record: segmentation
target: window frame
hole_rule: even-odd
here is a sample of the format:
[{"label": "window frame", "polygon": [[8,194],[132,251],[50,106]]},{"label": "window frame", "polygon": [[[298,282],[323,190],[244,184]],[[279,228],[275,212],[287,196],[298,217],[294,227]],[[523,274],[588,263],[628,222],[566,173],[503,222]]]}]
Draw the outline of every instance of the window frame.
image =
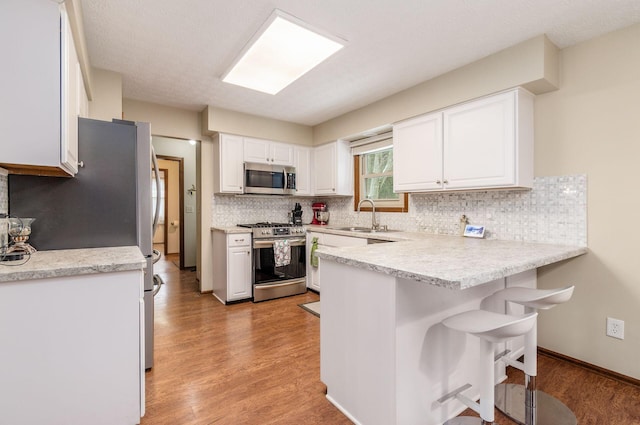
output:
[{"label": "window frame", "polygon": [[[361,199],[365,199],[361,196],[364,189],[362,170],[362,162],[365,154],[361,154],[353,155],[354,161],[354,211],[357,211],[357,206]],[[401,206],[392,206],[376,205],[376,211],[383,212],[393,212],[408,213],[408,193],[400,193],[399,200],[398,202],[402,204]],[[360,211],[372,211],[372,207],[363,205]]]}]

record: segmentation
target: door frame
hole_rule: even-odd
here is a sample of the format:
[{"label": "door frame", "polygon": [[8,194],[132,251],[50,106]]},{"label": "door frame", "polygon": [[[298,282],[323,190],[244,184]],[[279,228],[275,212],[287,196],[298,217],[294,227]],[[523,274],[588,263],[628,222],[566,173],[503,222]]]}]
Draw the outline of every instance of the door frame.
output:
[{"label": "door frame", "polygon": [[168,226],[167,225],[168,205],[167,201],[169,176],[168,169],[164,168],[159,168],[158,171],[162,175],[164,180],[163,192],[163,200],[164,198],[163,205],[164,213],[163,218],[164,216],[163,229],[163,247],[164,245],[163,253],[166,258],[167,252]]},{"label": "door frame", "polygon": [[[180,250],[179,254],[180,260],[179,264],[180,269],[184,269],[184,157],[178,157],[158,154],[157,158],[171,161],[175,161],[179,163],[179,229],[180,233],[179,250]],[[165,214],[165,256],[167,251],[167,240],[168,218]],[[169,187],[166,180],[165,182],[165,188]],[[168,203],[165,197],[165,209]],[[168,177],[168,172],[166,176]]]}]

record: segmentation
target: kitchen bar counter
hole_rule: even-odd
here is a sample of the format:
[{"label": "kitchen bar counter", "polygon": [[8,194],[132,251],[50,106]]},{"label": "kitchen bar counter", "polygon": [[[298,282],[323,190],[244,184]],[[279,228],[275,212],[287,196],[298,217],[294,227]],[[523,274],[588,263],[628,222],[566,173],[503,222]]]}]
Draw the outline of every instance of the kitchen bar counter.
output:
[{"label": "kitchen bar counter", "polygon": [[[576,257],[587,252],[585,247],[480,239],[407,232],[352,232],[311,225],[308,230],[370,239],[387,240],[391,242],[355,247],[336,247],[320,246],[317,251],[320,261],[318,270],[323,308],[320,327],[321,379],[327,388],[327,399],[358,425],[440,425],[468,407],[453,398],[442,405],[436,400],[467,383],[473,385],[464,394],[477,400],[480,376],[476,366],[479,349],[479,338],[446,329],[441,323],[444,318],[467,310],[479,308],[502,313],[522,314],[522,308],[494,300],[490,295],[506,287],[536,287],[536,271],[538,267]],[[496,352],[509,350],[507,356],[514,360],[523,354],[523,339],[519,337],[498,346]],[[496,382],[506,378],[504,362],[496,361]],[[558,287],[580,282],[556,282]]]},{"label": "kitchen bar counter", "polygon": [[[474,239],[455,236],[419,234],[419,239],[385,244],[376,244],[365,247],[349,247],[341,248],[323,247],[316,251],[320,258],[395,276],[453,289],[463,289],[581,255],[587,252],[586,247],[556,245],[496,240]],[[370,238],[383,239],[378,235],[395,237],[391,233],[366,234]],[[401,237],[410,237],[415,234],[403,233],[395,236],[397,241]]]},{"label": "kitchen bar counter", "polygon": [[138,246],[125,246],[123,247],[114,247],[44,251],[36,251],[25,264],[24,260],[0,263],[0,282],[6,282],[39,279],[121,271],[142,270],[145,266],[145,260]]}]

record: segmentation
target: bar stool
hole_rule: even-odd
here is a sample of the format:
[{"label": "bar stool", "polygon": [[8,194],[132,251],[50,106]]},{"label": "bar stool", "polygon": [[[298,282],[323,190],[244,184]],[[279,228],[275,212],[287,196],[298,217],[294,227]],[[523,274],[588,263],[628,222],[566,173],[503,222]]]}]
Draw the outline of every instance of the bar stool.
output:
[{"label": "bar stool", "polygon": [[480,374],[480,400],[479,404],[460,393],[472,386],[467,384],[442,397],[438,402],[442,403],[454,397],[481,415],[480,418],[472,417],[457,417],[449,420],[442,425],[470,425],[474,424],[490,425],[494,423],[494,397],[495,375],[494,344],[504,342],[509,339],[523,335],[535,328],[537,313],[535,312],[519,316],[507,315],[481,310],[472,310],[451,316],[443,320],[442,324],[451,329],[471,334],[480,338],[479,366]]},{"label": "bar stool", "polygon": [[[554,397],[536,389],[537,363],[537,328],[535,327],[525,335],[524,350],[524,363],[504,357],[501,359],[507,364],[525,372],[525,385],[509,384],[500,384],[496,386],[495,393],[496,407],[507,416],[522,425],[577,425],[577,420],[573,412],[565,405]],[[547,290],[519,287],[511,287],[496,292],[492,297],[525,306],[525,313],[536,312],[541,309],[546,310],[569,300],[573,294],[574,286],[568,286],[563,288]]]}]

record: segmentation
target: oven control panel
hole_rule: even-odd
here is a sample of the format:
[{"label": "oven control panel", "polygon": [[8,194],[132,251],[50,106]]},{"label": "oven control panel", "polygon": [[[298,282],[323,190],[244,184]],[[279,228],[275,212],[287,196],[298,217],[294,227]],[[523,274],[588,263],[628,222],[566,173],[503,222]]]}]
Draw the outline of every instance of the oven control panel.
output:
[{"label": "oven control panel", "polygon": [[306,234],[305,233],[305,228],[302,226],[294,226],[290,227],[282,227],[260,228],[253,228],[254,237],[258,238],[271,237],[299,236]]}]

